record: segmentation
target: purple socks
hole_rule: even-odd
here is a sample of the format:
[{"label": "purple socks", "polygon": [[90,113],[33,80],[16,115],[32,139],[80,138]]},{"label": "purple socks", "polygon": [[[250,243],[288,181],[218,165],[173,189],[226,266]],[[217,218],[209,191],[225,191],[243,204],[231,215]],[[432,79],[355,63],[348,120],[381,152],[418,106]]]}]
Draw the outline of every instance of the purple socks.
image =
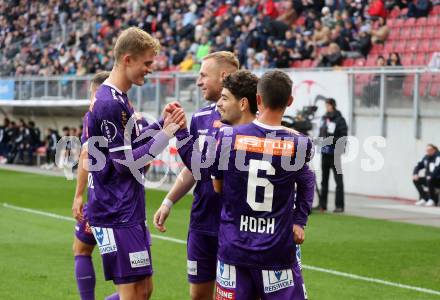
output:
[{"label": "purple socks", "polygon": [[[92,261],[91,256],[77,255],[79,256],[75,256],[75,275],[77,283],[79,293],[82,300],[95,300],[94,293],[95,285],[96,281],[95,274]],[[113,299],[119,299],[118,297]]]}]

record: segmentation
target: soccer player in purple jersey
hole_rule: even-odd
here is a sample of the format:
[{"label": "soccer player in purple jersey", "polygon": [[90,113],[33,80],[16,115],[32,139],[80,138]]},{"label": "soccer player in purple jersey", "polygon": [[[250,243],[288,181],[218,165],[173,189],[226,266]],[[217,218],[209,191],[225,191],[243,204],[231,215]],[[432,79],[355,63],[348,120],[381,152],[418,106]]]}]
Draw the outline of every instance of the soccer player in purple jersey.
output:
[{"label": "soccer player in purple jersey", "polygon": [[[217,107],[221,117],[221,126],[215,137],[222,131],[231,126],[237,126],[243,124],[251,123],[256,118],[257,108],[256,95],[257,89],[258,77],[246,70],[241,70],[228,75],[223,81],[223,88],[221,93],[221,97],[217,103]],[[210,178],[209,167],[201,167],[201,163],[211,158],[211,162],[215,156],[215,138],[206,153],[201,153],[197,143],[187,130],[181,130],[176,135],[179,144],[182,143],[184,144],[177,149],[182,160],[188,169],[193,172],[196,168],[202,178],[206,177]]]},{"label": "soccer player in purple jersey", "polygon": [[[199,176],[195,179],[189,168],[184,168],[178,177],[175,183],[154,216],[154,224],[159,231],[166,231],[164,224],[170,212],[172,205],[179,200],[196,184],[194,191],[194,199],[191,212],[187,251],[187,270],[190,287],[190,295],[192,299],[213,299],[216,272],[217,238],[220,213],[220,202],[213,190],[210,178],[203,178]],[[198,142],[203,154],[207,148],[206,137],[215,137],[221,124],[219,112],[216,105],[221,96],[223,78],[239,69],[238,59],[231,52],[221,51],[209,54],[203,59],[197,83],[202,92],[205,99],[214,103],[195,112],[192,118],[190,126],[190,133]]]},{"label": "soccer player in purple jersey", "polygon": [[[153,61],[160,48],[159,42],[141,29],[133,27],[123,31],[117,39],[114,49],[115,63],[109,77],[101,86],[96,94],[96,100],[90,113],[87,126],[90,137],[88,146],[89,154],[89,169],[92,176],[90,183],[94,190],[94,196],[88,204],[89,221],[102,257],[105,278],[114,282],[117,287],[120,299],[149,299],[152,292],[152,265],[149,235],[145,224],[146,216],[145,207],[144,166],[163,150],[180,126],[184,124],[184,111],[176,104],[170,104],[165,107],[163,120],[140,131],[135,120],[134,110],[126,94],[133,84],[143,85],[145,76],[152,72]],[[142,139],[148,133],[154,137]],[[164,130],[158,130],[162,126]]]},{"label": "soccer player in purple jersey", "polygon": [[313,173],[306,164],[310,159],[312,151],[312,143],[308,138],[287,129],[281,125],[281,120],[287,106],[292,104],[292,82],[286,74],[280,71],[271,71],[264,74],[259,80],[257,98],[259,114],[258,119],[249,124],[233,127],[220,133],[216,153],[216,161],[211,170],[215,191],[221,194],[222,208],[219,235],[216,294],[216,300],[231,299],[298,300],[307,298],[305,288],[296,257],[296,243],[301,243],[304,238],[303,228],[306,224],[313,201],[315,178]]},{"label": "soccer player in purple jersey", "polygon": [[[99,87],[109,76],[109,72],[104,71],[97,74],[91,79],[90,90],[91,101],[89,111],[84,115],[83,124],[83,130],[81,138],[82,147],[78,164],[76,188],[72,209],[73,216],[77,221],[75,228],[75,233],[73,245],[73,251],[75,260],[74,269],[79,293],[82,300],[88,300],[95,299],[94,292],[96,280],[91,255],[97,242],[94,238],[88,222],[87,204],[83,205],[83,194],[87,185],[88,177],[88,171],[84,163],[88,156],[87,147],[88,134],[87,123],[89,112],[93,106],[96,92]],[[93,195],[93,191],[89,186],[88,194],[89,201]]]}]

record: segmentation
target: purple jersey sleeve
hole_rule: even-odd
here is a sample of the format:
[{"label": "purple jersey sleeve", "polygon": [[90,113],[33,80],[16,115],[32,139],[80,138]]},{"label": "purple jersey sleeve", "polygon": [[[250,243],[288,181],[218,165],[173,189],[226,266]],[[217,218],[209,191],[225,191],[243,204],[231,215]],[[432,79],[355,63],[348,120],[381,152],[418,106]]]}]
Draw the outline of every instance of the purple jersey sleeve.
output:
[{"label": "purple jersey sleeve", "polygon": [[315,184],[316,181],[314,172],[311,170],[307,164],[313,158],[314,152],[314,146],[312,142],[309,138],[304,136],[300,140],[299,144],[304,140],[307,142],[305,154],[305,164],[298,172],[296,183],[296,199],[294,212],[293,216],[295,224],[300,225],[304,227],[307,223],[308,217],[310,213],[313,203]]},{"label": "purple jersey sleeve", "polygon": [[88,132],[88,122],[89,112],[88,112],[84,115],[83,122],[83,129],[81,137],[81,144],[83,144],[84,145],[87,141],[89,137]]}]

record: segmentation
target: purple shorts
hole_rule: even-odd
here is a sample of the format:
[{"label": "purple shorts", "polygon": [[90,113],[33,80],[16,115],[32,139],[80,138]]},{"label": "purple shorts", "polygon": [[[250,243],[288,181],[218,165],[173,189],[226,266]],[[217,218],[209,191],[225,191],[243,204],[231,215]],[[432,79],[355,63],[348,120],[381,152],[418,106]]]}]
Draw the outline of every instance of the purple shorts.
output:
[{"label": "purple shorts", "polygon": [[150,236],[144,223],[130,227],[124,228],[113,228],[91,227],[102,257],[105,280],[113,280],[115,284],[120,284],[136,282],[153,275],[150,246]]},{"label": "purple shorts", "polygon": [[217,267],[217,275],[215,293],[215,300],[253,300],[257,299],[266,300],[303,300],[307,299],[307,295],[301,272],[297,263],[289,269],[279,270],[269,270],[229,265],[219,261]]},{"label": "purple shorts", "polygon": [[81,222],[77,222],[75,226],[75,236],[82,242],[89,245],[93,246],[97,244],[92,232],[91,228],[86,218]]},{"label": "purple shorts", "polygon": [[187,250],[187,265],[188,281],[195,284],[208,282],[216,280],[216,266],[217,262],[218,240],[218,236],[212,236],[197,232],[189,231],[188,235]]}]

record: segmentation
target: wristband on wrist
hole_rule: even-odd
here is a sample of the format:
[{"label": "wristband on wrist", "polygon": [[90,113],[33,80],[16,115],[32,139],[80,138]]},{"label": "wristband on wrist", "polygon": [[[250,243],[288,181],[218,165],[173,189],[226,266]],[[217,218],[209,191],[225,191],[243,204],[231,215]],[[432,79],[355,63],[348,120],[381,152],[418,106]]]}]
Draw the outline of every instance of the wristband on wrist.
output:
[{"label": "wristband on wrist", "polygon": [[167,198],[165,198],[162,203],[162,205],[164,205],[168,207],[170,210],[174,204],[174,202]]}]

